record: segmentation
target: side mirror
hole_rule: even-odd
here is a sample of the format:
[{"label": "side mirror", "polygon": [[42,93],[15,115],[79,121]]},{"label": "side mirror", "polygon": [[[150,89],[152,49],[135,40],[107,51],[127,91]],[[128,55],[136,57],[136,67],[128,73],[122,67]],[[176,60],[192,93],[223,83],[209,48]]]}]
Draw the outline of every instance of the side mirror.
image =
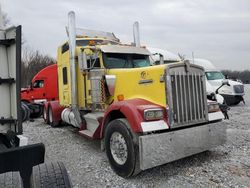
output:
[{"label": "side mirror", "polygon": [[85,54],[83,50],[82,49],[78,57],[78,59],[81,72],[82,71],[86,71],[88,69],[87,62],[87,55]]},{"label": "side mirror", "polygon": [[[155,53],[151,55],[153,56],[157,56],[158,54],[159,58],[159,64],[158,64],[158,60],[155,60],[154,59],[153,57],[153,62],[154,60],[155,62],[153,63],[156,65],[163,64],[164,64],[164,56],[160,53]],[[156,64],[156,62],[157,62],[157,63]]]},{"label": "side mirror", "polygon": [[226,79],[225,78],[222,82],[222,85],[225,85],[230,86],[229,81]]}]

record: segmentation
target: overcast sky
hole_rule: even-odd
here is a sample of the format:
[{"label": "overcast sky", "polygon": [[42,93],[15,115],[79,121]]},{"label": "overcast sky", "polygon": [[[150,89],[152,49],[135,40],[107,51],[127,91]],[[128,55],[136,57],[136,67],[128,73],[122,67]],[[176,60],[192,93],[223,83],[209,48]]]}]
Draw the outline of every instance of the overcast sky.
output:
[{"label": "overcast sky", "polygon": [[202,58],[210,60],[220,69],[228,69],[239,70],[250,69],[250,0],[163,0],[143,0],[139,1],[133,0],[93,0],[89,1],[79,0],[44,0],[40,1],[28,0],[0,0],[2,6],[2,10],[7,13],[12,23],[23,25],[23,32],[27,45],[44,53],[56,58],[56,51],[58,46],[67,39],[65,29],[67,22],[67,13],[71,10],[76,11],[76,21],[77,27],[114,32],[123,42],[130,42],[133,40],[132,27],[134,21],[139,21],[140,25],[141,45],[165,49],[175,53],[185,54],[189,58],[194,51],[195,58]]}]

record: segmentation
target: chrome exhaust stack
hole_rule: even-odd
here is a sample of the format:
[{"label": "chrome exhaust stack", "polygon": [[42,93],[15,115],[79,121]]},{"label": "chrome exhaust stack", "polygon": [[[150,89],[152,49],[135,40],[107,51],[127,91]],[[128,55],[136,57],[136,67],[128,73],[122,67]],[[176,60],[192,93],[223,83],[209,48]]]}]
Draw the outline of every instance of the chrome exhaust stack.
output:
[{"label": "chrome exhaust stack", "polygon": [[135,21],[137,22],[134,22],[133,27],[133,33],[134,39],[134,43],[136,47],[140,47],[140,41],[139,26],[139,22]]},{"label": "chrome exhaust stack", "polygon": [[76,14],[72,11],[71,10],[68,14],[68,29],[69,47],[70,61],[71,79],[71,107],[78,125],[80,127],[82,122],[78,108],[78,103],[77,98],[78,100],[77,77],[76,69],[75,56],[76,38],[75,15]]}]

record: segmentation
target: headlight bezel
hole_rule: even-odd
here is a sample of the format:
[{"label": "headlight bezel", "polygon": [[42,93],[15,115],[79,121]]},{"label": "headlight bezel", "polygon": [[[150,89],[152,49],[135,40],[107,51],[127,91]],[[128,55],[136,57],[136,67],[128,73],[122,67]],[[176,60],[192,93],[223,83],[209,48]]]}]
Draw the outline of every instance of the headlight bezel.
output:
[{"label": "headlight bezel", "polygon": [[144,120],[148,121],[159,120],[164,118],[164,113],[163,109],[159,108],[156,108],[152,109],[145,109],[144,112]]},{"label": "headlight bezel", "polygon": [[219,103],[211,103],[209,104],[208,104],[207,108],[208,106],[208,113],[211,113],[220,111]]}]

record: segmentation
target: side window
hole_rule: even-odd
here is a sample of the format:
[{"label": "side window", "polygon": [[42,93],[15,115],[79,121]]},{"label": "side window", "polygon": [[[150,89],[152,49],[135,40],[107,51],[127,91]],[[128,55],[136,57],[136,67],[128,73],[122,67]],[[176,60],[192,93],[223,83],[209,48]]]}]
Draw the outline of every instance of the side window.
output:
[{"label": "side window", "polygon": [[68,84],[67,73],[67,67],[65,67],[62,69],[63,75],[63,83],[64,85]]},{"label": "side window", "polygon": [[33,88],[40,88],[44,87],[44,80],[36,80],[33,84]]},{"label": "side window", "polygon": [[101,67],[99,58],[95,58],[97,59],[90,59],[92,60],[88,59],[87,62],[87,67],[89,68],[93,67],[91,68],[100,68]]},{"label": "side window", "polygon": [[61,51],[62,54],[69,50],[69,46],[68,43],[66,43],[62,46]]},{"label": "side window", "polygon": [[146,57],[146,56],[134,54],[133,56],[132,54],[132,58],[133,66],[134,68],[145,67],[150,66],[150,63],[149,58]]}]

